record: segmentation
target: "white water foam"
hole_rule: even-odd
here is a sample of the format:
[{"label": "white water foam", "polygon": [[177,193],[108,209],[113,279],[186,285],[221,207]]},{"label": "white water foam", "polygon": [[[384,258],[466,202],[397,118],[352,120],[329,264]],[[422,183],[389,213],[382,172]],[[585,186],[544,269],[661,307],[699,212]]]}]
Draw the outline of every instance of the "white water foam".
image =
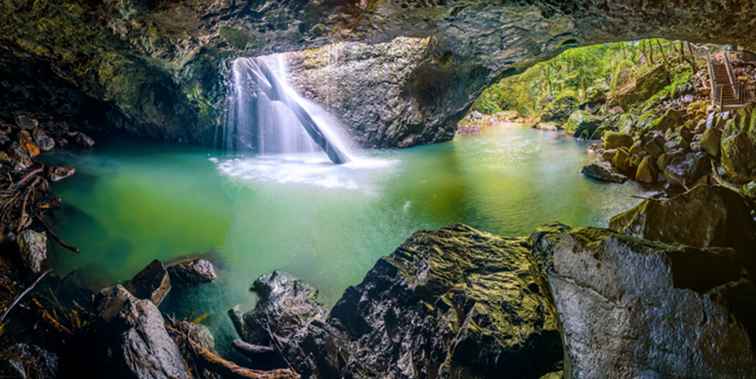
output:
[{"label": "white water foam", "polygon": [[309,154],[287,154],[250,157],[224,158],[210,158],[221,174],[242,182],[254,183],[296,184],[331,189],[358,190],[368,192],[373,191],[375,180],[379,175],[397,164],[398,160],[392,160],[369,158],[359,158],[342,165],[334,165],[324,154],[311,153]]}]

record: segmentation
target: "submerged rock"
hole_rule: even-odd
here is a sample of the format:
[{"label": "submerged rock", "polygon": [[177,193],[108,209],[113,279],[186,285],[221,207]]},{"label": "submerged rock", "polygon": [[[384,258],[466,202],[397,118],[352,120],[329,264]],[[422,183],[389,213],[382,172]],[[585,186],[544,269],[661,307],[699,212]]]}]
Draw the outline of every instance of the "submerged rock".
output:
[{"label": "submerged rock", "polygon": [[54,354],[43,349],[35,345],[31,345],[23,343],[19,343],[3,349],[0,353],[0,378],[39,379],[54,379],[58,377],[58,357]]},{"label": "submerged rock", "polygon": [[201,258],[190,259],[172,263],[168,265],[167,270],[170,276],[172,285],[193,286],[214,281],[217,277],[214,265],[209,260]]},{"label": "submerged rock", "polygon": [[37,232],[30,229],[26,229],[20,233],[17,239],[22,260],[27,268],[34,273],[38,273],[42,271],[43,264],[47,258],[47,237],[45,232]]},{"label": "submerged rock", "polygon": [[581,169],[581,173],[586,176],[594,179],[606,182],[623,183],[627,181],[627,177],[615,171],[612,167],[610,163],[602,160],[597,160],[585,166]]},{"label": "submerged rock", "polygon": [[161,261],[157,260],[153,261],[124,285],[134,296],[140,299],[146,299],[150,300],[156,305],[160,305],[171,289],[171,283],[169,274]]},{"label": "submerged rock", "polygon": [[49,176],[52,182],[57,182],[63,180],[74,175],[76,171],[74,167],[68,166],[54,166],[49,168]]},{"label": "submerged rock", "polygon": [[391,377],[402,378],[438,377],[443,378],[498,378],[504,373],[512,377],[537,377],[560,368],[562,349],[556,314],[547,291],[547,286],[528,250],[521,241],[500,238],[462,225],[457,225],[430,232],[417,232],[391,255],[380,259],[359,285],[348,288],[331,312],[331,322],[344,330],[351,340],[347,371],[357,378]]},{"label": "submerged rock", "polygon": [[732,250],[677,247],[635,239],[606,230],[593,228],[575,229],[559,226],[532,235],[531,241],[548,277],[549,286],[559,314],[566,351],[565,376],[574,378],[619,377],[704,377],[733,378],[754,377],[756,370],[752,344],[745,323],[753,324],[750,320],[733,317],[744,314],[734,308],[748,306],[749,297],[732,296],[733,301],[725,300],[722,292],[728,292],[727,287],[740,280],[741,266]]},{"label": "submerged rock", "polygon": [[98,323],[95,328],[98,342],[102,344],[104,357],[105,363],[110,363],[104,368],[112,370],[110,374],[116,377],[142,379],[146,378],[187,379],[191,378],[177,345],[167,332],[164,319],[154,303],[149,300],[137,299],[120,284],[99,292],[96,301]]}]

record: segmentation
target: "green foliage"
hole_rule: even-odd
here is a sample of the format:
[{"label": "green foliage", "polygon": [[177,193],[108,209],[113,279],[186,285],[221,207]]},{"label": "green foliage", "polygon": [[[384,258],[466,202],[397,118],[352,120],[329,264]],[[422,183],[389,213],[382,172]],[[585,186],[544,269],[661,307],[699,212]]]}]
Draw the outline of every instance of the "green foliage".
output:
[{"label": "green foliage", "polygon": [[[652,39],[633,42],[610,43],[571,49],[548,61],[538,63],[519,75],[506,78],[487,89],[473,105],[473,109],[485,113],[493,113],[503,110],[515,110],[525,116],[539,116],[546,105],[555,99],[572,96],[582,102],[590,101],[598,91],[610,96],[640,76],[662,63],[672,65],[680,60],[674,56],[679,52],[679,43],[658,39]],[[673,94],[691,78],[691,69],[674,71],[674,83],[666,90],[666,94]]]}]

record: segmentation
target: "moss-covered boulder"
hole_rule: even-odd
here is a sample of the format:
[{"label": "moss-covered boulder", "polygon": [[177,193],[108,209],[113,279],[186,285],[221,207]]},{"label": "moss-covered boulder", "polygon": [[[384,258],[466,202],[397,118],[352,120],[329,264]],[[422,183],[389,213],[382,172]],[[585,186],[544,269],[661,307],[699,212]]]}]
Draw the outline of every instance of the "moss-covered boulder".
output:
[{"label": "moss-covered boulder", "polygon": [[631,156],[628,149],[624,148],[616,149],[611,161],[613,167],[618,171],[626,175],[634,173],[634,167],[632,164]]},{"label": "moss-covered boulder", "polygon": [[633,138],[631,135],[620,132],[608,131],[603,134],[602,139],[604,148],[608,149],[612,149],[624,147],[629,148],[633,145]]},{"label": "moss-covered boulder", "polygon": [[648,184],[652,184],[656,182],[658,172],[656,167],[655,162],[651,156],[643,157],[638,166],[635,175],[635,180],[639,182]]},{"label": "moss-covered boulder", "polygon": [[718,128],[713,128],[713,127],[705,130],[701,137],[700,141],[700,145],[703,150],[713,158],[719,157],[720,153],[720,148],[722,133]]},{"label": "moss-covered boulder", "polygon": [[658,167],[668,182],[679,187],[691,187],[700,179],[708,174],[710,170],[710,161],[706,153],[699,151],[686,153],[678,150],[660,156],[657,161]]},{"label": "moss-covered boulder", "polygon": [[735,249],[751,263],[756,262],[756,252],[753,248],[756,244],[756,224],[750,214],[749,205],[739,193],[722,186],[699,185],[684,193],[668,199],[653,199],[645,200],[637,206],[612,218],[610,222],[611,229],[637,237],[670,243],[675,243],[698,247],[726,247]]},{"label": "moss-covered boulder", "polygon": [[675,128],[683,123],[685,116],[684,112],[674,109],[669,109],[662,115],[652,119],[643,127],[644,131],[656,131],[665,132],[671,128]]},{"label": "moss-covered boulder", "polygon": [[460,224],[435,231],[416,232],[391,255],[380,259],[359,285],[349,288],[331,312],[331,323],[343,326],[345,333],[351,337],[349,371],[358,378],[390,377],[495,378],[506,372],[508,376],[536,378],[559,369],[563,355],[557,317],[549,296],[548,286],[524,240],[505,239]]},{"label": "moss-covered boulder", "polygon": [[603,118],[582,110],[579,110],[572,113],[563,127],[564,131],[569,135],[571,135],[576,138],[589,139],[593,139],[596,131],[602,123]]},{"label": "moss-covered boulder", "polygon": [[670,74],[664,65],[659,65],[645,74],[636,79],[634,83],[621,89],[613,98],[612,102],[627,110],[635,105],[643,102],[650,98],[671,83],[671,78]]},{"label": "moss-covered boulder", "polygon": [[739,111],[733,119],[727,121],[724,128],[721,140],[721,161],[726,173],[729,178],[738,183],[745,183],[756,178],[756,119],[752,108],[747,108]]}]

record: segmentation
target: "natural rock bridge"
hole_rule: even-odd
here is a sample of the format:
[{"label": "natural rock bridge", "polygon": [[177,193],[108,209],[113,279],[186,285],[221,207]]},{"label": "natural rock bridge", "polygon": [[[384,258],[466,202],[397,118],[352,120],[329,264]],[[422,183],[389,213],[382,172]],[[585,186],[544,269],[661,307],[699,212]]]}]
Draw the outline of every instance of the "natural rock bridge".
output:
[{"label": "natural rock bridge", "polygon": [[55,104],[62,116],[84,119],[97,127],[108,124],[135,134],[182,141],[209,142],[221,121],[226,78],[230,58],[304,49],[338,41],[387,42],[398,36],[430,37],[403,81],[397,83],[401,100],[413,102],[410,118],[402,114],[392,120],[391,129],[401,133],[387,134],[385,124],[375,125],[377,140],[361,139],[364,144],[378,146],[406,146],[450,139],[460,118],[483,89],[494,82],[573,46],[650,37],[661,37],[702,42],[738,44],[756,50],[756,4],[746,0],[682,0],[673,2],[622,0],[420,1],[275,1],[245,2],[225,0],[170,2],[138,0],[83,3],[75,1],[31,2],[17,0],[5,3],[0,12],[4,23],[0,27],[0,103],[6,112],[24,111],[40,103]]}]

